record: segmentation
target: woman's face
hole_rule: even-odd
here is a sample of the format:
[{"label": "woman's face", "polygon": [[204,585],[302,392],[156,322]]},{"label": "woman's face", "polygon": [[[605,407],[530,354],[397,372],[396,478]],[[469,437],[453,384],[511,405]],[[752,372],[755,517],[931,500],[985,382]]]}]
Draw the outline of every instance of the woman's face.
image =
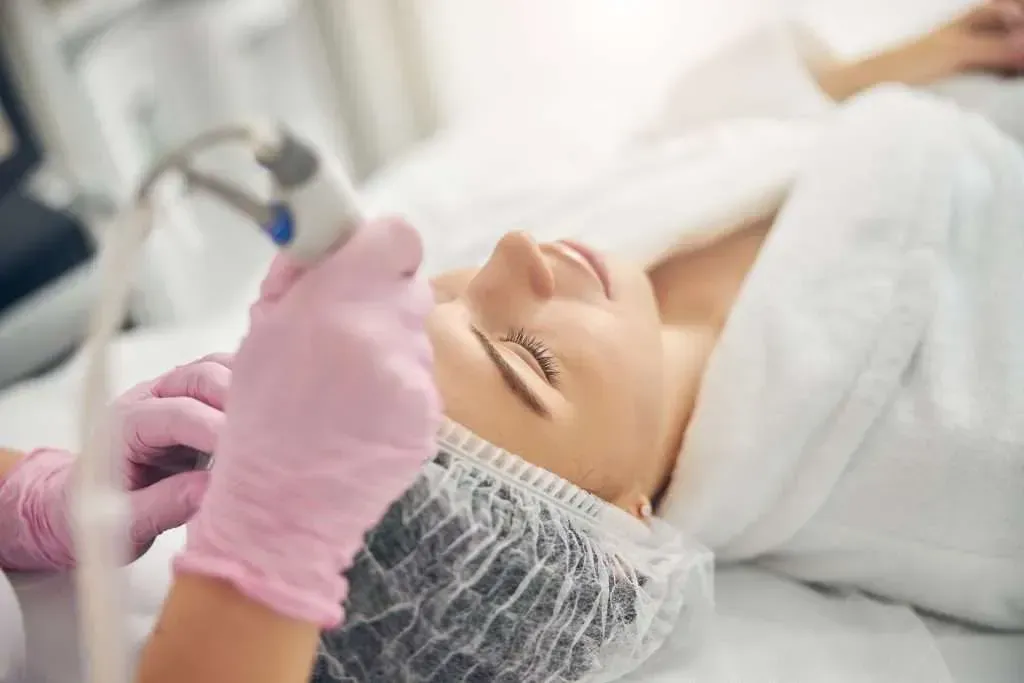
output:
[{"label": "woman's face", "polygon": [[435,351],[436,375],[447,415],[484,438],[632,512],[650,494],[659,471],[663,400],[661,330],[656,302],[648,278],[642,269],[589,252],[585,247],[560,242],[538,245],[525,232],[504,235],[482,269],[446,273],[433,280],[438,303],[427,324]]}]

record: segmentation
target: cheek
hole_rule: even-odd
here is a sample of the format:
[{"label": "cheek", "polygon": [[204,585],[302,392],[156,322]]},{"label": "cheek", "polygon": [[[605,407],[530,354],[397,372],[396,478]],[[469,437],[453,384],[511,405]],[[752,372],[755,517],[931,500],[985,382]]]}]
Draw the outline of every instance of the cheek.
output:
[{"label": "cheek", "polygon": [[607,500],[614,500],[636,481],[640,464],[656,448],[660,437],[664,395],[661,376],[661,351],[650,344],[635,344],[633,339],[594,336],[590,343],[576,352],[572,369],[566,371],[574,377],[572,388],[567,386],[565,395],[570,409],[567,433],[572,439],[572,450],[581,461],[583,485]]},{"label": "cheek", "polygon": [[664,396],[663,383],[663,358],[659,324],[646,321],[629,321],[621,317],[603,316],[593,318],[583,328],[576,342],[568,346],[565,354],[566,372],[566,389],[570,402],[577,408],[576,413],[587,423],[585,428],[611,432],[626,439],[638,439],[638,433],[651,428],[661,417],[661,404]]}]

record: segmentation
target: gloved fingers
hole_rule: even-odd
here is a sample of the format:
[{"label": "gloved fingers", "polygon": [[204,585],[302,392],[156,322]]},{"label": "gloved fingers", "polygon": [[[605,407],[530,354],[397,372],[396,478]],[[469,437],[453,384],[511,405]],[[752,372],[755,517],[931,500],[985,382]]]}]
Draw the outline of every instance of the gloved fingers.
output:
[{"label": "gloved fingers", "polygon": [[129,404],[138,401],[144,400],[152,396],[152,388],[159,380],[159,378],[144,381],[136,385],[117,397],[117,403],[122,404]]},{"label": "gloved fingers", "polygon": [[129,490],[137,490],[176,475],[188,472],[207,469],[212,459],[212,453],[205,451],[201,451],[185,446],[173,446],[161,451],[159,458],[153,459],[148,462],[129,468],[128,485]]},{"label": "gloved fingers", "polygon": [[279,254],[275,259],[267,276],[262,283],[260,300],[250,310],[252,323],[257,323],[268,310],[268,306],[277,302],[301,282],[304,291],[303,297],[332,300],[375,297],[383,294],[382,287],[406,282],[416,275],[423,261],[424,249],[419,233],[407,222],[399,218],[383,218],[370,221],[355,231],[349,241],[312,268],[298,263],[286,254]]},{"label": "gloved fingers", "polygon": [[334,299],[367,298],[379,295],[383,286],[406,283],[417,274],[423,259],[424,249],[420,235],[408,222],[399,218],[384,218],[371,221],[357,229],[348,242],[305,275],[303,283],[308,281],[316,296]]},{"label": "gloved fingers", "polygon": [[231,378],[231,369],[223,362],[233,360],[228,354],[214,354],[187,365],[176,368],[158,379],[151,389],[151,395],[156,398],[189,397],[223,411]]},{"label": "gloved fingers", "polygon": [[421,275],[416,274],[410,284],[404,309],[407,315],[412,317],[406,319],[413,325],[413,330],[422,330],[426,319],[436,306],[434,293],[429,281]]},{"label": "gloved fingers", "polygon": [[141,465],[151,464],[168,455],[169,448],[181,446],[205,453],[215,452],[218,438],[225,421],[225,413],[192,397],[178,396],[146,400],[127,407],[121,417],[122,442],[125,446],[130,464]]},{"label": "gloved fingers", "polygon": [[368,269],[373,273],[380,273],[390,279],[406,279],[416,274],[423,260],[424,250],[422,239],[418,232],[410,223],[399,217],[384,217],[370,222],[355,233],[347,244],[338,251],[339,259],[344,260],[352,267],[363,270]]},{"label": "gloved fingers", "polygon": [[272,262],[267,275],[261,283],[259,302],[273,302],[279,300],[305,272],[306,268],[292,258],[286,253],[279,253]]},{"label": "gloved fingers", "polygon": [[[119,396],[117,401],[122,404],[154,397],[153,389],[165,378],[162,376],[155,379],[147,380],[136,385]],[[220,352],[209,354],[199,359],[178,367],[170,373],[198,364],[211,363],[219,365],[230,370],[234,357],[233,353]]]},{"label": "gloved fingers", "polygon": [[137,552],[146,549],[159,534],[186,524],[198,511],[209,484],[209,471],[196,471],[181,474],[168,478],[131,493],[130,500],[132,514],[131,533],[131,543]]},{"label": "gloved fingers", "polygon": [[421,235],[411,224],[399,217],[386,217],[369,225],[367,243],[363,248],[370,254],[386,255],[389,272],[395,274],[404,279],[412,277],[417,274],[424,258],[424,247]]},{"label": "gloved fingers", "polygon": [[192,363],[202,363],[206,362],[215,363],[231,370],[234,359],[234,353],[226,352],[215,352],[205,356]]}]

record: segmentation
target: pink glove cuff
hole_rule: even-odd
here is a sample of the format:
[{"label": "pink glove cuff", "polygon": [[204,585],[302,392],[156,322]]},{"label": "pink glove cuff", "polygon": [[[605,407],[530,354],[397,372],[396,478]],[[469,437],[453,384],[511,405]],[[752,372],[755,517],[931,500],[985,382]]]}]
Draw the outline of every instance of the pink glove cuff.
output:
[{"label": "pink glove cuff", "polygon": [[67,485],[75,457],[64,451],[48,449],[37,449],[25,456],[0,483],[0,510],[4,511],[0,523],[0,568],[17,571],[46,571],[72,568],[74,564],[68,514]]},{"label": "pink glove cuff", "polygon": [[[348,581],[339,573],[332,582],[333,586],[310,591],[298,589],[291,582],[257,571],[228,556],[189,551],[176,557],[173,566],[175,573],[196,574],[226,581],[245,596],[283,616],[305,622],[317,624],[321,629],[331,628],[341,623],[343,615],[341,604],[348,592]],[[324,597],[332,592],[336,595],[333,599]]]},{"label": "pink glove cuff", "polygon": [[[421,448],[396,448],[349,439],[335,439],[322,454],[297,470],[289,454],[313,455],[314,447],[263,440],[259,443],[239,443],[230,430],[222,438],[223,457],[214,465],[210,486],[201,509],[188,527],[188,543],[174,566],[181,570],[227,580],[246,596],[286,616],[327,627],[336,625],[341,617],[340,603],[346,598],[348,585],[343,575],[363,545],[365,534],[378,523],[386,508],[375,501],[397,499],[413,480],[406,472],[415,472],[435,450],[433,439],[426,440]],[[250,456],[246,461],[236,456],[242,452]]]}]

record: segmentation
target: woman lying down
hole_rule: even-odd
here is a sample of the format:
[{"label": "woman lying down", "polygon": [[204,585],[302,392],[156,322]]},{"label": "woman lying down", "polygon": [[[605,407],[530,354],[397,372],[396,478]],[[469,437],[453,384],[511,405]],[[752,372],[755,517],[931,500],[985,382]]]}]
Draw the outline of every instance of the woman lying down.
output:
[{"label": "woman lying down", "polygon": [[838,113],[793,183],[783,205],[698,244],[675,243],[649,264],[632,264],[569,242],[538,244],[523,232],[506,235],[480,269],[448,273],[434,280],[439,303],[429,321],[437,374],[448,417],[437,463],[383,521],[352,570],[347,626],[324,636],[318,680],[608,680],[640,663],[656,646],[682,647],[698,624],[710,584],[702,544],[723,561],[755,560],[801,580],[860,590],[959,620],[999,629],[1024,629],[1024,348],[1018,341],[1024,298],[1024,159],[1019,148],[979,117],[905,90],[885,88],[859,96]]},{"label": "woman lying down", "polygon": [[324,633],[313,676],[316,681],[605,681],[634,669],[659,647],[683,648],[695,643],[711,597],[710,550],[722,561],[758,561],[801,580],[860,590],[960,620],[999,629],[1024,629],[1024,387],[1024,346],[1019,344],[1019,311],[1024,310],[1024,154],[986,121],[945,104],[895,87],[862,94],[837,112],[779,206],[698,243],[669,239],[658,259],[635,265],[570,242],[538,244],[525,233],[506,234],[483,267],[440,275],[434,282],[438,302],[428,320],[436,379],[447,413],[435,458],[368,536],[349,571],[344,625]]},{"label": "woman lying down", "polygon": [[[1024,629],[1024,348],[1018,342],[1024,299],[1024,160],[1019,149],[982,119],[907,91],[881,89],[849,103],[824,133],[778,211],[755,217],[698,246],[676,245],[650,264],[631,264],[574,243],[537,244],[524,232],[506,235],[483,267],[435,279],[439,303],[429,323],[438,380],[451,423],[440,438],[449,477],[472,479],[474,500],[460,517],[438,509],[442,532],[413,513],[429,495],[427,487],[414,489],[386,520],[353,570],[353,585],[363,585],[348,627],[325,636],[321,680],[368,680],[386,669],[395,680],[572,680],[634,664],[664,640],[669,621],[698,609],[708,584],[695,549],[663,538],[665,522],[713,550],[719,561],[755,560],[802,580],[858,589],[953,618],[1000,629]],[[656,546],[620,519],[623,511],[655,533]],[[408,530],[406,551],[396,553],[388,527]],[[424,554],[451,563],[409,561]],[[382,617],[377,599],[394,606]],[[428,584],[428,598],[409,599]]]}]

